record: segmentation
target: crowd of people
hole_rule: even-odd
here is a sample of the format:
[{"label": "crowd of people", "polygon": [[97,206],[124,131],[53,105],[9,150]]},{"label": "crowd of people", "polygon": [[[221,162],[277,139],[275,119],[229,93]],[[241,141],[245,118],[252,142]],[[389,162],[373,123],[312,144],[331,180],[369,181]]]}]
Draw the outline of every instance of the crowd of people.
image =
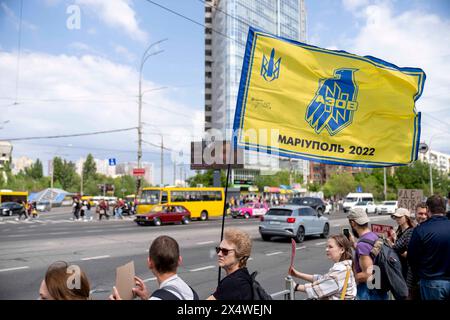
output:
[{"label": "crowd of people", "polygon": [[[397,229],[387,237],[381,238],[369,228],[370,219],[363,210],[353,209],[347,217],[351,230],[350,234],[334,234],[327,239],[326,256],[333,264],[326,274],[309,274],[290,266],[288,274],[306,283],[295,283],[295,291],[306,293],[307,299],[330,300],[389,300],[389,289],[397,299],[424,300],[450,300],[450,222],[446,215],[446,207],[445,198],[433,195],[417,207],[415,221],[407,209],[398,208],[392,217],[396,221]],[[207,298],[209,300],[259,300],[262,296],[256,293],[264,290],[255,279],[255,273],[251,274],[247,268],[247,262],[251,254],[252,241],[246,232],[235,228],[226,228],[223,239],[216,249],[218,265],[225,271],[225,276]],[[152,293],[142,279],[135,277],[134,297],[146,300],[198,300],[200,296],[176,272],[182,261],[179,245],[176,240],[163,234],[152,241],[146,263],[156,278],[159,286]],[[86,275],[82,273],[81,287],[77,289],[67,289],[67,280],[71,273],[66,273],[67,263],[59,262],[50,266],[41,285],[40,294],[41,299],[89,299],[89,282]],[[395,279],[395,269],[390,270],[380,257],[385,251],[389,253],[389,260],[397,261],[400,269]],[[379,268],[388,281],[396,280],[386,285],[377,284],[377,277],[376,273]],[[121,296],[114,286],[109,300],[120,300]],[[403,295],[400,293],[403,285],[406,289]],[[257,283],[259,291],[254,288]]]},{"label": "crowd of people", "polygon": [[[95,206],[95,211],[98,220],[102,220],[102,218],[109,220],[110,216],[110,211],[112,208],[112,213],[116,219],[123,219],[124,214],[129,215],[135,214],[135,206],[133,202],[129,202],[122,200],[124,199],[119,198],[117,202],[112,206],[107,200],[103,199],[98,202]],[[83,200],[79,198],[75,197],[73,200],[72,208],[73,220],[80,221],[90,221],[94,219],[94,218],[91,212],[91,202],[88,200]]]}]

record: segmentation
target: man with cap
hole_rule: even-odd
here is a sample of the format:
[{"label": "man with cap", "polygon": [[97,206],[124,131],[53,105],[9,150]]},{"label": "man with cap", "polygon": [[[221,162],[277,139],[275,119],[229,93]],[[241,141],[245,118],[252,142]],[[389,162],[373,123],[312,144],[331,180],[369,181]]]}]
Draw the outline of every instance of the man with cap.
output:
[{"label": "man with cap", "polygon": [[407,258],[412,271],[420,280],[420,293],[422,300],[450,300],[450,221],[445,215],[445,199],[437,195],[433,195],[427,199],[426,203],[431,213],[431,217],[414,229],[409,243]]},{"label": "man with cap", "polygon": [[[364,240],[368,240],[370,242],[374,242],[378,239],[378,235],[369,229],[369,219],[363,208],[355,208],[350,210],[350,213],[347,217],[352,230],[352,235],[349,237],[355,249],[355,259],[354,268],[355,278],[357,285],[357,300],[387,300],[388,296],[387,292],[376,288],[370,289],[367,285],[369,279],[372,275],[373,267],[373,260],[370,254],[373,247],[370,243],[364,242]],[[359,240],[355,241],[355,236]]]}]

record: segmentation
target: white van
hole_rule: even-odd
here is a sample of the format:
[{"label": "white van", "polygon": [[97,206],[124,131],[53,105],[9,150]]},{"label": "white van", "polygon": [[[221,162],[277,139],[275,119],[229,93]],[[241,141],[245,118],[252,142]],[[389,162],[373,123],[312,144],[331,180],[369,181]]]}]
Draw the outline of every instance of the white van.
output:
[{"label": "white van", "polygon": [[370,202],[374,202],[373,194],[369,193],[349,193],[344,200],[343,206],[344,212],[348,212],[351,209],[356,205],[356,203],[363,201]]}]

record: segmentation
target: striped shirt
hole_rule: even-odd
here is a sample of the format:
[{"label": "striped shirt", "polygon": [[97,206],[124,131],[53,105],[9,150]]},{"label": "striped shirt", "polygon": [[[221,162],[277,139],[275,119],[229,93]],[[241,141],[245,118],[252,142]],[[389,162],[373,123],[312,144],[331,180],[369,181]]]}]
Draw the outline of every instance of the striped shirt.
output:
[{"label": "striped shirt", "polygon": [[305,284],[306,293],[309,299],[332,300],[339,300],[344,286],[347,272],[347,270],[350,270],[350,275],[348,281],[347,288],[344,300],[354,300],[356,296],[357,290],[356,284],[352,267],[352,260],[345,260],[334,264],[330,270],[325,275],[313,275],[313,282]]}]

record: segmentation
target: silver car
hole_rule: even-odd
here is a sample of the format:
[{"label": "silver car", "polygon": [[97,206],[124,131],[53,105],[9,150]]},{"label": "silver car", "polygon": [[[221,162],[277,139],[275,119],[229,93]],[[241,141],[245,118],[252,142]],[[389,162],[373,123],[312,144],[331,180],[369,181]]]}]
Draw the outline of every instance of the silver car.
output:
[{"label": "silver car", "polygon": [[281,236],[294,238],[297,243],[301,243],[306,235],[319,235],[324,238],[328,237],[330,227],[328,219],[315,211],[313,208],[305,206],[291,205],[287,205],[285,206],[279,206],[271,208],[265,215],[261,217],[261,221],[259,227],[259,231],[263,240],[268,241],[273,236]]}]

